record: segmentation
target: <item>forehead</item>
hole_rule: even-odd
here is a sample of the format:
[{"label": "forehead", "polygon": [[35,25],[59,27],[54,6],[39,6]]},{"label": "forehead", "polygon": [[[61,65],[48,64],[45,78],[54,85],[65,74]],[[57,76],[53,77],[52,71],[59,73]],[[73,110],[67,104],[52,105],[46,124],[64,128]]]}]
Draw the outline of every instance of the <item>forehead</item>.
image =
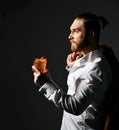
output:
[{"label": "forehead", "polygon": [[71,26],[70,27],[71,31],[73,29],[80,28],[84,27],[84,19],[80,19],[76,18],[73,22]]}]

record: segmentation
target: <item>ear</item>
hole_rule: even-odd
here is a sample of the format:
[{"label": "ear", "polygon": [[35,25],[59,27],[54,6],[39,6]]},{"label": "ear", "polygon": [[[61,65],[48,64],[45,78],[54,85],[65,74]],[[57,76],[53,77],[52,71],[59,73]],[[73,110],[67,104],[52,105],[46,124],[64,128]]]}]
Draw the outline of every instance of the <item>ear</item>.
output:
[{"label": "ear", "polygon": [[92,28],[88,33],[88,37],[89,39],[93,39],[95,36],[95,32]]}]

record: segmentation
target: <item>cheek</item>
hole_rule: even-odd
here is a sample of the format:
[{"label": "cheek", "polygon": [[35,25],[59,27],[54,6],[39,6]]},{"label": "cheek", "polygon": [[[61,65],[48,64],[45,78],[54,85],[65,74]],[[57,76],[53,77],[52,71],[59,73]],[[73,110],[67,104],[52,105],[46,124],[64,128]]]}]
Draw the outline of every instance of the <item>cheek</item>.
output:
[{"label": "cheek", "polygon": [[83,34],[79,34],[81,35],[77,35],[75,38],[77,42],[78,40],[78,42],[83,40],[84,39],[84,35]]}]

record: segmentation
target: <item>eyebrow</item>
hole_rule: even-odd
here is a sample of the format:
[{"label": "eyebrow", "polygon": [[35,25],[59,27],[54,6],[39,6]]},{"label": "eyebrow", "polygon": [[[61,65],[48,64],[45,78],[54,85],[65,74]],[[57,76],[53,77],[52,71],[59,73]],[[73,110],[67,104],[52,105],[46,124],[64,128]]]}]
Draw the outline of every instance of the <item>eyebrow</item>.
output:
[{"label": "eyebrow", "polygon": [[71,29],[70,27],[70,30],[75,31],[76,30],[80,30],[82,28],[77,28]]}]

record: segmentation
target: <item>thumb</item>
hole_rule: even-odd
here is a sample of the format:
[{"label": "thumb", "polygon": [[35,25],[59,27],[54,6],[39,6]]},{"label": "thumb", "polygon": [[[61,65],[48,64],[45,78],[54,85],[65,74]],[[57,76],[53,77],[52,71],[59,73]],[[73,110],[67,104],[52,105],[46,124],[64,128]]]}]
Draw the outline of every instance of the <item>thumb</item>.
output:
[{"label": "thumb", "polygon": [[39,71],[33,64],[32,69],[34,72],[39,73]]}]

